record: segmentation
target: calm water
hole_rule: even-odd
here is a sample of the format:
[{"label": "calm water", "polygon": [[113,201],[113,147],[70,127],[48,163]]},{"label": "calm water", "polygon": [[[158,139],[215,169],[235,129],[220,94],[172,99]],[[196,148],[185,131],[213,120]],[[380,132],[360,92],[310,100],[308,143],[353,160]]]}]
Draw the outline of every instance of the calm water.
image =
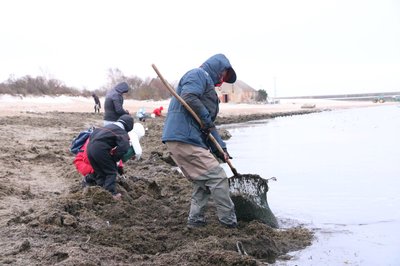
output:
[{"label": "calm water", "polygon": [[286,117],[237,125],[231,125],[227,127],[233,136],[227,143],[229,151],[233,157],[232,163],[240,173],[249,173],[258,174],[266,178],[276,175],[278,182],[271,181],[268,196],[269,205],[280,221],[282,228],[302,224],[316,231],[316,238],[313,245],[302,251],[291,253],[295,258],[288,262],[278,262],[277,265],[400,265],[400,108],[396,106],[380,106],[376,107],[333,111],[300,116]]}]

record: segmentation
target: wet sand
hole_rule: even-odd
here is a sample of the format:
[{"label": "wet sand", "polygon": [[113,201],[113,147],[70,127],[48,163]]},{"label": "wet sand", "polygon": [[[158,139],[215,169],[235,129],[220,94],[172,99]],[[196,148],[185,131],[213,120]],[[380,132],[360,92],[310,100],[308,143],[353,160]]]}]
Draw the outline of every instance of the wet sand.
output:
[{"label": "wet sand", "polygon": [[[191,184],[175,170],[164,146],[160,140],[164,117],[149,119],[144,123],[147,131],[141,142],[144,151],[141,161],[128,161],[125,168],[127,179],[119,178],[117,188],[123,194],[122,201],[115,201],[108,192],[96,187],[85,190],[81,188],[81,177],[72,164],[73,158],[68,149],[69,143],[76,133],[92,125],[101,126],[102,116],[91,113],[92,103],[91,98],[77,103],[75,99],[49,103],[45,101],[34,103],[21,100],[10,101],[3,98],[0,110],[1,143],[0,170],[0,264],[21,265],[147,265],[256,265],[289,259],[288,252],[303,249],[312,243],[314,233],[305,228],[273,229],[259,222],[241,222],[238,229],[227,229],[218,224],[212,200],[207,213],[208,227],[193,229],[186,229],[186,219],[190,204]],[[296,108],[289,110],[261,111],[256,108],[235,108],[230,110],[222,105],[218,123],[228,123],[286,115],[319,110],[306,110],[292,103]],[[139,107],[154,108],[167,103],[153,102],[127,102],[126,107],[134,112]],[[237,248],[238,243],[242,245],[248,255],[240,254]],[[232,117],[234,110],[240,110],[241,116]]]}]

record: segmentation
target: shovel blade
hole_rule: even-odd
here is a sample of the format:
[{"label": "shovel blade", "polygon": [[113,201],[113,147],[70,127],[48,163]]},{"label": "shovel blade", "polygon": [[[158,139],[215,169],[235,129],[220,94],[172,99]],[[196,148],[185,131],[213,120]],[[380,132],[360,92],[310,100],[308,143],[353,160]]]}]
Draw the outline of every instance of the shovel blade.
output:
[{"label": "shovel blade", "polygon": [[251,221],[256,220],[266,224],[274,228],[278,228],[279,226],[276,218],[269,207],[267,200],[268,184],[268,180],[262,178],[258,175],[253,175],[249,174],[241,175],[237,174],[230,178],[229,177],[230,192],[231,198],[235,205],[236,214],[238,221]]}]

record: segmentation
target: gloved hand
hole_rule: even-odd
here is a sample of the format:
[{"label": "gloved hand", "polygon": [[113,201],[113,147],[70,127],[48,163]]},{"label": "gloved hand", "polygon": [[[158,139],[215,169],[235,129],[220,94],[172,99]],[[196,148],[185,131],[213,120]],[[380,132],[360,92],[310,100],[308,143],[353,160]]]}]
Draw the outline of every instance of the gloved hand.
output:
[{"label": "gloved hand", "polygon": [[110,150],[110,155],[112,155],[112,156],[116,154],[116,152],[117,146],[113,148]]},{"label": "gloved hand", "polygon": [[211,131],[216,130],[215,126],[211,121],[210,123],[204,124],[203,124],[201,129],[200,129],[202,132],[203,133],[207,136],[212,133],[211,132]]},{"label": "gloved hand", "polygon": [[219,152],[217,153],[217,157],[224,162],[225,162],[229,159],[233,159],[232,158],[229,154],[226,148],[223,148],[224,153]]},{"label": "gloved hand", "polygon": [[123,175],[124,173],[124,168],[122,166],[118,166],[117,170],[118,168],[118,173],[119,175]]},{"label": "gloved hand", "polygon": [[227,148],[222,149],[224,150],[225,155],[227,158],[225,159],[231,159],[234,157],[231,157],[227,150]]},{"label": "gloved hand", "polygon": [[211,132],[211,130],[215,127],[204,127],[206,126],[203,127],[200,129],[202,133],[206,135],[207,137]]}]

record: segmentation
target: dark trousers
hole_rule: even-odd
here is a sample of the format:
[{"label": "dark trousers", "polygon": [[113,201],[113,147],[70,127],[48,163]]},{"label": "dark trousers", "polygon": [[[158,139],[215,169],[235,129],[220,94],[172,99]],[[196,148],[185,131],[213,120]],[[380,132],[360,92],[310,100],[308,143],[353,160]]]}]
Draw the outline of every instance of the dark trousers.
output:
[{"label": "dark trousers", "polygon": [[95,104],[94,107],[95,114],[96,113],[100,113],[100,105],[99,104]]},{"label": "dark trousers", "polygon": [[116,163],[112,158],[108,151],[97,150],[95,145],[90,148],[92,149],[87,150],[89,160],[95,172],[95,174],[88,177],[87,182],[89,183],[94,181],[98,186],[101,186],[112,193],[113,195],[116,194],[116,188],[115,190],[116,185],[117,167]]}]

